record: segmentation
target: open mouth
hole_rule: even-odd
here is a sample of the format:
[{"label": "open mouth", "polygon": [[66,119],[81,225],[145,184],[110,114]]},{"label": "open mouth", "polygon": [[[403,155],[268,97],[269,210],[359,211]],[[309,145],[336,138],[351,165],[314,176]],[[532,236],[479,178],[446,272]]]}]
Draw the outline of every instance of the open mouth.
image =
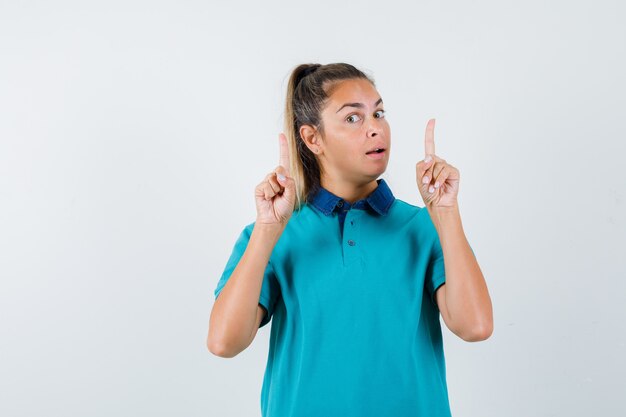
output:
[{"label": "open mouth", "polygon": [[367,152],[366,154],[370,154],[377,153],[379,154],[385,151],[385,149],[383,148],[378,148],[372,151]]}]

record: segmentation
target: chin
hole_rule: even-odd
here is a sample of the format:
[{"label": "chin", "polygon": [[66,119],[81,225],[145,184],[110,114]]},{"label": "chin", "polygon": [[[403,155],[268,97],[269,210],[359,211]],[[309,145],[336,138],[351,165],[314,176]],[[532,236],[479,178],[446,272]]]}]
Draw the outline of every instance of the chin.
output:
[{"label": "chin", "polygon": [[387,166],[386,162],[385,164],[380,166],[379,168],[374,170],[370,170],[370,174],[374,177],[378,178],[381,175],[386,172]]}]

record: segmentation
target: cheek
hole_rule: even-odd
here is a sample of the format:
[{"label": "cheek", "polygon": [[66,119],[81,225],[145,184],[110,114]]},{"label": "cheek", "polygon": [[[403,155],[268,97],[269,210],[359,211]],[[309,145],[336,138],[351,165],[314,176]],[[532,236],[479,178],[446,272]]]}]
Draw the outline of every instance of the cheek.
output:
[{"label": "cheek", "polygon": [[[339,144],[333,149],[334,161],[339,165],[346,167],[350,167],[358,164],[361,158],[361,148],[356,148],[358,147],[352,145],[349,140],[345,140],[345,141]],[[350,138],[344,137],[346,139]]]},{"label": "cheek", "polygon": [[383,124],[383,128],[386,134],[389,136],[391,130],[390,127],[389,123],[385,120],[385,123]]},{"label": "cheek", "polygon": [[365,153],[363,146],[359,146],[361,147],[354,147],[349,150],[351,156],[352,162],[357,163],[361,160],[363,159],[367,159]]}]

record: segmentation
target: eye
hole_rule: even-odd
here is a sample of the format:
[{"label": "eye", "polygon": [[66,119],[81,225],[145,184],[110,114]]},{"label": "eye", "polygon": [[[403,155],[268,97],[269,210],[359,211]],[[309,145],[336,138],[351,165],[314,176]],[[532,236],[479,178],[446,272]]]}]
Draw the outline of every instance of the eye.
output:
[{"label": "eye", "polygon": [[383,109],[380,110],[375,113],[379,113],[382,114],[378,117],[380,118],[384,118],[385,116],[385,112],[386,114],[385,110],[381,110]]},{"label": "eye", "polygon": [[351,123],[355,123],[353,122],[349,121],[355,117],[359,117],[358,115],[354,114],[353,114],[349,116],[345,119]]}]

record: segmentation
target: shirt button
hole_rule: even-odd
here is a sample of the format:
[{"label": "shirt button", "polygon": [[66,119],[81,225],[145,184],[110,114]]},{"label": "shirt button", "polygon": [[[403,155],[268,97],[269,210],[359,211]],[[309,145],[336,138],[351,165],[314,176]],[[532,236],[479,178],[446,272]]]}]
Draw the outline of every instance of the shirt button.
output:
[{"label": "shirt button", "polygon": [[356,243],[352,240],[348,240],[348,244],[351,246],[354,246],[355,244]]},{"label": "shirt button", "polygon": [[338,207],[342,207],[343,205],[343,201],[339,201],[337,204]]}]

